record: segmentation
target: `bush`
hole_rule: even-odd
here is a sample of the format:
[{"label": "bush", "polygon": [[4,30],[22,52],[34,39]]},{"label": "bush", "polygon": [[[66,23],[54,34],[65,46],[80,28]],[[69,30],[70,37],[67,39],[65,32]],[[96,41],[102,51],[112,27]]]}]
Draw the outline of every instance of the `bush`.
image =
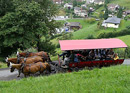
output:
[{"label": "bush", "polygon": [[88,37],[84,39],[94,39],[96,38],[92,35],[88,35]]},{"label": "bush", "polygon": [[95,18],[88,18],[90,19],[85,19],[85,23],[86,22],[90,24],[92,24],[96,22]]},{"label": "bush", "polygon": [[111,38],[125,35],[129,35],[130,33],[130,29],[125,29],[119,32],[112,32],[106,33],[102,33],[96,38],[100,38],[98,39],[103,38]]}]

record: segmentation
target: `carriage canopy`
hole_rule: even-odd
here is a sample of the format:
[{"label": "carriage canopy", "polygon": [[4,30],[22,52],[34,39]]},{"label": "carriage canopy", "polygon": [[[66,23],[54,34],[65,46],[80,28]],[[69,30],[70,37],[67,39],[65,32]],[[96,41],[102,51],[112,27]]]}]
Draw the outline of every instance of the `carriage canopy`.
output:
[{"label": "carriage canopy", "polygon": [[61,50],[76,50],[91,49],[98,49],[113,48],[126,48],[127,46],[122,40],[118,39],[91,39],[87,40],[61,40],[59,41]]}]

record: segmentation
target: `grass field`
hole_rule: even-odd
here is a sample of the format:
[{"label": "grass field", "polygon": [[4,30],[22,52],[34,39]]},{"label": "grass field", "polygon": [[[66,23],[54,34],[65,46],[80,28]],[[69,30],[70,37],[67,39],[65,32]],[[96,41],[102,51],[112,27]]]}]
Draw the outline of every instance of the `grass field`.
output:
[{"label": "grass field", "polygon": [[123,7],[127,7],[125,8],[130,9],[130,0],[111,0],[111,3],[118,4]]},{"label": "grass field", "polygon": [[17,81],[16,80],[10,81],[0,81],[0,93],[129,93],[130,89],[130,66],[127,66],[124,65],[120,66],[113,66],[100,69],[96,69],[89,71],[90,70],[85,70],[77,72],[68,73],[62,74],[64,73],[53,75],[34,78],[30,77],[31,78],[25,78],[21,80]]},{"label": "grass field", "polygon": [[0,62],[0,68],[7,68],[7,64],[6,64],[2,62]]}]

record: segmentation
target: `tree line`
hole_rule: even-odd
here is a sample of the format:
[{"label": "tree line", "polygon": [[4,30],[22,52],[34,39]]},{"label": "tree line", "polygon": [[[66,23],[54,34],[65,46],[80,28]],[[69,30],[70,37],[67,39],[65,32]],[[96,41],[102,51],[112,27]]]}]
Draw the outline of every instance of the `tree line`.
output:
[{"label": "tree line", "polygon": [[4,57],[13,53],[14,52],[16,52],[19,47],[22,50],[32,47],[37,47],[39,51],[43,50],[49,52],[53,52],[55,49],[55,45],[53,45],[50,41],[51,36],[53,36],[56,32],[56,27],[57,29],[60,25],[60,23],[52,19],[57,15],[58,11],[57,5],[53,4],[52,0],[0,0],[0,57]]}]

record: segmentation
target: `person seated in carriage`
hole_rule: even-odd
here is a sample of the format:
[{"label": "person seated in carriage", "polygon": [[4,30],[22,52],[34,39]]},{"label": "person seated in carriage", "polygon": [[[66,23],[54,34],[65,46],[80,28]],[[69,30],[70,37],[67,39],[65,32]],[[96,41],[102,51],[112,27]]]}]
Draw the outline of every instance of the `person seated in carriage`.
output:
[{"label": "person seated in carriage", "polygon": [[119,57],[117,53],[115,53],[113,59],[115,60],[119,59]]},{"label": "person seated in carriage", "polygon": [[101,58],[101,51],[97,49],[95,51],[95,60],[100,60]]},{"label": "person seated in carriage", "polygon": [[93,60],[95,60],[95,53],[93,48],[89,53],[89,57],[88,57],[90,61]]}]

